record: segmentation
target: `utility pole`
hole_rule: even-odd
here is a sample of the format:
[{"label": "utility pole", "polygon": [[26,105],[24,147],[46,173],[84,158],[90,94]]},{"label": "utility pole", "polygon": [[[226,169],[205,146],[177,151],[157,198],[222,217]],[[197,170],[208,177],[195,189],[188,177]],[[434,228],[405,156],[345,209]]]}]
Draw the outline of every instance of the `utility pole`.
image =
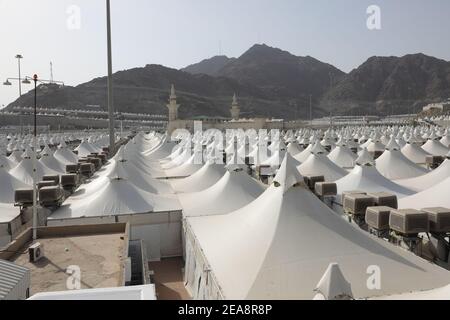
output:
[{"label": "utility pole", "polygon": [[110,4],[110,0],[106,0],[107,12],[107,40],[108,62],[108,103],[109,125],[109,132],[110,144],[109,151],[111,156],[114,152],[115,146],[114,114],[113,91],[112,66],[112,57],[111,34],[111,19]]},{"label": "utility pole", "polygon": [[312,125],[312,94],[310,94],[309,97],[309,105],[310,125]]}]

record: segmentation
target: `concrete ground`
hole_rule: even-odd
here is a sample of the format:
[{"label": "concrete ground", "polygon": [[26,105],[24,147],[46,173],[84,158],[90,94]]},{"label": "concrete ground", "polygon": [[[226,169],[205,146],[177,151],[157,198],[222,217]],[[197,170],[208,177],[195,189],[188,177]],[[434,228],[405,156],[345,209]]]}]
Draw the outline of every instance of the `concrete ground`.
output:
[{"label": "concrete ground", "polygon": [[124,245],[123,234],[112,234],[60,238],[42,239],[37,240],[43,245],[44,257],[35,263],[30,263],[27,249],[30,243],[23,247],[23,251],[10,260],[17,264],[29,268],[31,272],[31,295],[41,292],[63,291],[68,290],[69,274],[65,272],[69,266],[79,266],[81,273],[81,289],[113,287],[121,286],[122,274],[123,270],[121,261],[124,250]]},{"label": "concrete ground", "polygon": [[158,300],[190,300],[191,298],[186,290],[184,285],[182,269],[183,267],[183,261],[181,257],[173,258],[162,259],[161,261],[149,262],[149,269],[154,271],[154,276],[153,276],[155,284],[157,297]]}]

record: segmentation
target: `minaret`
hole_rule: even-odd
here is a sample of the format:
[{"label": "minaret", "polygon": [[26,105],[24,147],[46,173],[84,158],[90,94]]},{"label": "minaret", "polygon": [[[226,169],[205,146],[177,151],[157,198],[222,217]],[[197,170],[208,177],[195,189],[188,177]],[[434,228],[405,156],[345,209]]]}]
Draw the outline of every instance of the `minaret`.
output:
[{"label": "minaret", "polygon": [[240,115],[240,108],[238,104],[236,94],[234,94],[231,108],[230,110],[232,119],[237,120],[239,119]]},{"label": "minaret", "polygon": [[169,104],[167,104],[167,108],[169,109],[169,122],[174,121],[178,119],[178,109],[180,105],[178,105],[176,100],[177,98],[174,85],[172,84],[171,88],[171,92],[169,100]]}]

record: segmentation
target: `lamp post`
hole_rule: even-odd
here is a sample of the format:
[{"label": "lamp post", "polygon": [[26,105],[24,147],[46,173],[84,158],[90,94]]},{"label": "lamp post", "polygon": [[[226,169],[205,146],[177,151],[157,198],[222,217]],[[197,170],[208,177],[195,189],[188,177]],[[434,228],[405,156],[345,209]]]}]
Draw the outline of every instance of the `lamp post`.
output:
[{"label": "lamp post", "polygon": [[[23,60],[23,56],[19,54],[18,53],[15,57],[18,61],[18,77],[20,80],[21,76],[21,66],[20,62],[22,58]],[[22,95],[21,84],[19,81],[19,97],[23,96]]]},{"label": "lamp post", "polygon": [[109,125],[109,135],[110,141],[109,154],[113,155],[115,147],[114,113],[113,92],[112,66],[112,57],[111,34],[111,21],[110,4],[110,0],[106,0],[107,22],[107,48],[108,70],[108,100],[107,98],[108,103]]},{"label": "lamp post", "polygon": [[36,178],[37,170],[37,83],[58,83],[64,87],[64,82],[58,81],[49,80],[45,80],[39,79],[36,73],[32,78],[28,77],[22,78],[7,78],[3,84],[8,86],[12,85],[10,80],[16,80],[24,84],[30,84],[32,80],[34,83],[34,114],[33,123],[34,121],[33,130],[33,144],[32,167],[33,193],[33,207],[32,211],[33,217],[32,219],[33,223],[33,241],[37,239],[37,176]]},{"label": "lamp post", "polygon": [[38,77],[36,74],[33,76],[34,86],[34,120],[33,143],[33,158],[32,162],[33,170],[33,212],[32,211],[33,217],[33,241],[37,240],[37,192],[36,188],[37,180],[36,173],[37,167],[36,169],[37,155],[37,99],[37,85]]}]

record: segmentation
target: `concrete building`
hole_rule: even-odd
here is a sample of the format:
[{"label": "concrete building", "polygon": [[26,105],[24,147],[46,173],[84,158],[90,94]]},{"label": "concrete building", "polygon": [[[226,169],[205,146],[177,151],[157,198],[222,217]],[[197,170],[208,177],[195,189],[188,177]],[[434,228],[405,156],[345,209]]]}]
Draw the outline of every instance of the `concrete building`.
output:
[{"label": "concrete building", "polygon": [[[124,223],[116,223],[112,224],[62,226],[58,227],[39,227],[37,231],[37,240],[33,243],[32,236],[32,228],[28,229],[0,251],[0,259],[8,260],[16,265],[28,269],[31,278],[29,295],[45,292],[65,291],[69,290],[117,287],[122,287],[130,285],[145,285],[150,284],[150,279],[145,250],[129,240],[129,225]],[[30,245],[40,244],[39,259],[31,259],[29,252]]]}]

